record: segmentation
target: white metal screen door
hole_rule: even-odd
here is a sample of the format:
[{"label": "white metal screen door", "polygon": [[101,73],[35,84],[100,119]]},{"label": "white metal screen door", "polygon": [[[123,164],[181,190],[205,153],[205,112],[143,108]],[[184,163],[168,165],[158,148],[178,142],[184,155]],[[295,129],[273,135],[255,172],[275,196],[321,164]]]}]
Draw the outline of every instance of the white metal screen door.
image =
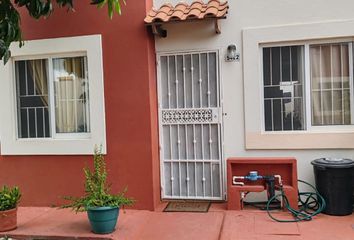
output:
[{"label": "white metal screen door", "polygon": [[221,111],[218,52],[214,51],[183,54],[166,54],[158,56],[159,84],[159,109],[160,143],[162,199],[198,199],[221,200],[223,195],[222,174],[221,122]]}]

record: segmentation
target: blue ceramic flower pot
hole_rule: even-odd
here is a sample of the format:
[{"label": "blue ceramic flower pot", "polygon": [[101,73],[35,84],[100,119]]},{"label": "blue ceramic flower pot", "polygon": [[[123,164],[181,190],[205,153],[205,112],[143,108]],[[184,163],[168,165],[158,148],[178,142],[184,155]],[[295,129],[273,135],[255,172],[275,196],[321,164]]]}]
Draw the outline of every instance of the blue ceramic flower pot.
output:
[{"label": "blue ceramic flower pot", "polygon": [[115,229],[115,228],[119,214],[119,208],[117,207],[99,207],[95,208],[88,208],[87,210],[88,216],[92,229],[93,232],[99,234],[105,234],[112,233]]}]

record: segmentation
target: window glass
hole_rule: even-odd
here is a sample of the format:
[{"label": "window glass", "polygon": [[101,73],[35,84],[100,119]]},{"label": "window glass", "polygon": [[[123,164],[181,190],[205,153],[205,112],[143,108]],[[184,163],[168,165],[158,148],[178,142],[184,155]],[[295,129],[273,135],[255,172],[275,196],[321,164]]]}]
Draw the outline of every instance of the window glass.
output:
[{"label": "window glass", "polygon": [[282,47],[273,47],[263,48],[263,72],[264,94],[265,131],[280,131],[303,130],[305,129],[304,118],[304,98],[303,94],[304,82],[304,50],[303,46],[286,46]]},{"label": "window glass", "polygon": [[55,111],[56,133],[69,133],[90,132],[89,109],[88,102],[89,98],[87,73],[86,68],[86,57],[76,57],[72,58],[59,58],[53,59],[54,83],[55,105]]},{"label": "window glass", "polygon": [[48,61],[45,59],[40,59],[36,60],[15,61],[15,70],[17,86],[17,96],[18,126],[18,138],[43,138],[51,136],[50,129],[48,95]]},{"label": "window glass", "polygon": [[327,125],[347,125],[351,124],[350,99],[350,92],[349,47],[349,43],[334,43],[336,44],[314,45],[310,45],[311,79],[311,96],[312,118],[312,125],[316,126]]},{"label": "window glass", "polygon": [[[48,138],[54,136],[50,126],[55,126],[55,134],[68,133],[90,133],[89,104],[89,92],[87,70],[87,61],[86,57],[66,57],[64,58],[53,58],[33,60],[27,60],[15,61],[16,83],[17,90],[18,134],[18,138]],[[54,102],[49,101],[53,95]],[[53,76],[48,73],[53,71]],[[49,83],[54,83],[51,88]],[[49,66],[53,67],[49,72]],[[49,117],[53,114],[54,118]],[[51,60],[51,65],[48,64]]]}]

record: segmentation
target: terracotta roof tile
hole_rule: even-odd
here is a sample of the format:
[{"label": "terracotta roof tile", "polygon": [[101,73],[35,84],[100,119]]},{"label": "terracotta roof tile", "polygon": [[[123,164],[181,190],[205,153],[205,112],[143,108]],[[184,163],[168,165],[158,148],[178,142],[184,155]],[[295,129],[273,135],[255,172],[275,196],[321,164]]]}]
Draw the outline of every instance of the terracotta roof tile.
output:
[{"label": "terracotta roof tile", "polygon": [[182,10],[175,10],[172,14],[170,19],[173,18],[182,19],[184,15],[184,11]]},{"label": "terracotta roof tile", "polygon": [[202,10],[199,8],[192,8],[194,9],[190,9],[189,14],[188,13],[187,18],[199,18],[200,14],[201,16]]},{"label": "terracotta roof tile", "polygon": [[177,4],[174,9],[177,10],[187,11],[185,10],[190,6],[185,2],[181,2]]},{"label": "terracotta roof tile", "polygon": [[198,9],[202,10],[205,4],[201,1],[195,1],[191,3],[190,7],[191,9],[196,8],[200,8]]},{"label": "terracotta roof tile", "polygon": [[226,15],[228,11],[228,10],[226,7],[225,9],[218,12],[217,17],[220,18]]},{"label": "terracotta roof tile", "polygon": [[217,16],[219,12],[219,9],[215,7],[209,7],[205,10],[204,14],[207,15],[212,15]]},{"label": "terracotta roof tile", "polygon": [[205,3],[201,0],[196,0],[189,5],[184,2],[178,3],[175,7],[168,3],[164,4],[158,9],[151,9],[144,20],[146,24],[150,24],[156,22],[182,21],[189,19],[194,19],[217,18],[225,18],[228,12],[229,5],[227,1],[221,3],[220,0],[211,0],[207,3]]}]

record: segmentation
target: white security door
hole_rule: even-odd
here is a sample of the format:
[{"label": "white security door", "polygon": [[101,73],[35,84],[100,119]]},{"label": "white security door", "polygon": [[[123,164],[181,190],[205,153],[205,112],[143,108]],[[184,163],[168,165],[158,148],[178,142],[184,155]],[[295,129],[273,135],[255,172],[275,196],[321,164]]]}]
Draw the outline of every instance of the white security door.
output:
[{"label": "white security door", "polygon": [[220,94],[219,69],[219,57],[216,51],[201,52],[186,54],[164,54],[158,56],[159,84],[159,109],[161,176],[162,198],[167,199],[200,199],[219,200],[223,199],[222,168],[222,145],[221,141],[222,117]]}]

